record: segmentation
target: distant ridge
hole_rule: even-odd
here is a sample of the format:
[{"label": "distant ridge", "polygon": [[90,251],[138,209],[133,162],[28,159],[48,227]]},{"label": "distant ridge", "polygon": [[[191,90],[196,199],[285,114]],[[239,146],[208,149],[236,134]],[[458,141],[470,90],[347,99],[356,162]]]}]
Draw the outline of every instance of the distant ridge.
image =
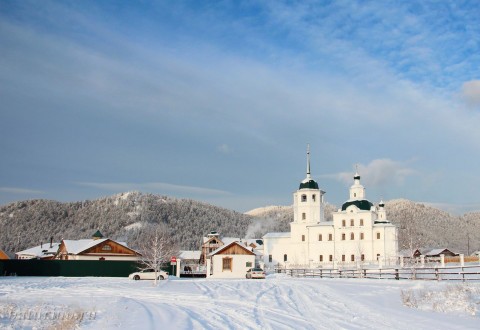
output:
[{"label": "distant ridge", "polygon": [[[198,201],[137,192],[127,192],[93,200],[65,203],[49,200],[31,200],[14,202],[0,207],[0,249],[9,252],[15,252],[47,242],[52,236],[57,242],[63,238],[76,239],[89,237],[98,229],[107,237],[125,241],[133,248],[140,244],[145,234],[158,224],[164,224],[176,240],[180,248],[187,250],[199,249],[202,237],[210,231],[218,231],[222,236],[239,237],[262,237],[266,232],[279,231],[289,231],[289,224],[293,218],[293,206],[267,206],[254,209],[244,214]],[[464,253],[480,250],[480,212],[474,212],[456,216],[430,206],[403,199],[386,201],[387,218],[399,227],[399,248],[404,250],[408,242],[414,241],[424,247],[447,247],[452,250]],[[327,203],[325,213],[326,220],[332,219],[331,213],[338,208]]]}]

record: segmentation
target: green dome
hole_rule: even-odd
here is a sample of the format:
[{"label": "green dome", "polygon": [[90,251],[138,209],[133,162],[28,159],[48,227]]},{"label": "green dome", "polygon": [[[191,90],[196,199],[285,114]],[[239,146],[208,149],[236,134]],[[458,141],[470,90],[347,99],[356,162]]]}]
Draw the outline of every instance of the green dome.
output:
[{"label": "green dome", "polygon": [[345,202],[342,206],[342,211],[345,211],[350,205],[354,205],[360,209],[360,210],[364,210],[369,211],[373,205],[373,203],[372,203],[367,200],[357,200],[353,201],[349,201]]},{"label": "green dome", "polygon": [[300,183],[299,189],[319,189],[318,183],[311,179],[309,181],[305,180]]}]

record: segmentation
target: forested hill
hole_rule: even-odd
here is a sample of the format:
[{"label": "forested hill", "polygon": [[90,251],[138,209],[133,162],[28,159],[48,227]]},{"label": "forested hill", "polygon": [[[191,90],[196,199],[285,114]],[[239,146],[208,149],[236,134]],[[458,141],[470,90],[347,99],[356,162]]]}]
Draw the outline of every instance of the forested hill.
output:
[{"label": "forested hill", "polygon": [[152,226],[163,223],[177,242],[181,249],[199,249],[202,237],[211,231],[216,230],[225,236],[238,237],[243,237],[253,218],[244,214],[192,200],[177,199],[169,197],[135,192],[130,192],[90,201],[62,203],[48,200],[33,200],[16,202],[0,207],[0,248],[6,251],[15,252],[47,242],[52,237],[57,243],[62,239],[76,239],[89,238],[98,228],[105,237],[125,241],[133,248],[137,247],[145,233],[151,230]]},{"label": "forested hill", "polygon": [[[11,252],[15,252],[47,242],[52,237],[58,243],[62,238],[69,239],[89,238],[98,229],[107,237],[126,242],[133,248],[137,247],[147,232],[160,223],[165,225],[181,249],[199,249],[202,237],[211,231],[218,231],[222,236],[239,237],[262,237],[266,232],[281,231],[289,231],[289,224],[293,218],[292,206],[274,206],[257,209],[244,214],[196,201],[179,199],[158,195],[130,192],[90,201],[65,203],[45,200],[32,200],[11,203],[0,207],[0,249]],[[399,229],[399,249],[407,249],[412,244],[423,247],[445,247],[463,253],[467,253],[467,240],[470,244],[469,251],[480,250],[480,213],[469,213],[462,216],[456,216],[440,210],[407,200],[393,200],[386,203],[387,216]],[[325,214],[326,220],[332,220],[332,212],[337,211],[335,206],[327,204]]]}]

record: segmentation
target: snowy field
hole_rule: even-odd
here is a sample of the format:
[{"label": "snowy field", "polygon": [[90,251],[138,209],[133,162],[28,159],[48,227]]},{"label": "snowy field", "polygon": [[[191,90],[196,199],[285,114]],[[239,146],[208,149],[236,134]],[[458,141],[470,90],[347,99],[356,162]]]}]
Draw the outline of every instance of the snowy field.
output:
[{"label": "snowy field", "polygon": [[263,280],[169,279],[154,287],[152,281],[133,281],[123,278],[63,278],[41,277],[0,277],[0,329],[10,329],[78,328],[85,329],[480,329],[480,283],[458,284],[439,282],[350,279],[309,279],[291,278],[276,273]]}]

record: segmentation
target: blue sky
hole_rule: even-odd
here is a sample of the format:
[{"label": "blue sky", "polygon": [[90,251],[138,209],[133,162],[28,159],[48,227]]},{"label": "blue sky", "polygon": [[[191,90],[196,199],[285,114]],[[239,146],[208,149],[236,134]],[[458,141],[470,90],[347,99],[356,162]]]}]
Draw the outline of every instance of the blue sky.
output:
[{"label": "blue sky", "polygon": [[199,200],[240,211],[268,205],[291,205],[292,193],[305,176],[307,142],[311,145],[312,175],[327,192],[326,201],[339,206],[347,199],[356,163],[371,202],[402,198],[430,204],[457,213],[480,209],[480,2],[472,1],[135,1],[0,1],[0,203],[37,198],[71,201],[91,199],[132,190]]}]

